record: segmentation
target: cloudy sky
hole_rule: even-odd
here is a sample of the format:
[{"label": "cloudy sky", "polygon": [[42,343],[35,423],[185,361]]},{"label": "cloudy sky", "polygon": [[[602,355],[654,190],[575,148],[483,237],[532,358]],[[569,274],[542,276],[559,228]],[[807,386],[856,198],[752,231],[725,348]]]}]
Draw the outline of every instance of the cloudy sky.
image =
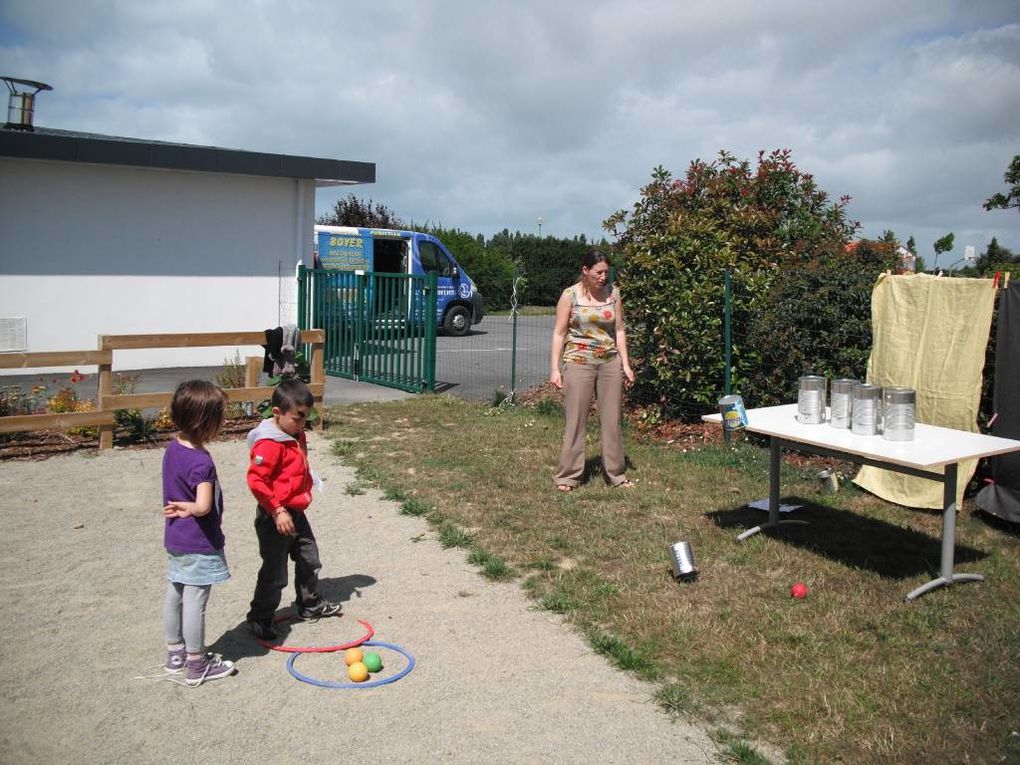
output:
[{"label": "cloudy sky", "polygon": [[[891,228],[904,242],[912,233],[931,266],[933,240],[953,230],[958,245],[939,265],[960,259],[967,243],[982,251],[991,237],[1020,252],[1020,215],[1015,211],[985,212],[980,203],[1005,187],[1002,173],[1020,149],[1020,4],[1015,0],[858,0],[852,3],[815,0],[579,0],[492,2],[485,0],[174,0],[0,0],[0,74],[46,82],[55,88],[37,100],[37,124],[55,128],[254,150],[376,162],[378,183],[354,189],[416,222],[429,221],[488,236],[504,228],[535,233],[541,216],[544,234],[602,236],[601,222],[613,211],[633,205],[656,164],[681,175],[693,158],[711,159],[722,149],[752,160],[761,149],[790,148],[799,167],[814,174],[831,198],[851,195],[850,213],[869,237]],[[316,199],[319,214],[348,190],[326,189]]]}]

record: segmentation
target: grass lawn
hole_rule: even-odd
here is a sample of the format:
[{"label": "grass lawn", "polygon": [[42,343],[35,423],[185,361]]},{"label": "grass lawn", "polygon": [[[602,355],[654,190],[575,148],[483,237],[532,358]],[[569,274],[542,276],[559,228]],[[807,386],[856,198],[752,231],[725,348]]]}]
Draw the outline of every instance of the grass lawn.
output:
[{"label": "grass lawn", "polygon": [[[935,591],[908,605],[903,599],[907,591],[938,574],[942,513],[895,506],[848,486],[834,495],[819,495],[812,468],[784,463],[783,500],[805,504],[795,515],[812,522],[736,542],[736,533],[766,518],[744,504],[767,495],[768,450],[745,443],[689,449],[643,440],[628,428],[625,444],[635,489],[608,489],[599,475],[569,495],[556,492],[551,479],[562,436],[562,416],[552,407],[494,409],[446,396],[424,396],[399,402],[331,408],[327,414],[336,453],[359,469],[360,481],[376,483],[408,513],[427,515],[444,545],[463,547],[484,576],[518,583],[533,596],[535,607],[562,614],[607,660],[649,681],[649,693],[666,713],[706,720],[736,762],[769,762],[759,751],[778,749],[793,763],[1020,762],[1020,605],[1020,532],[977,513],[968,500],[957,522],[957,570],[983,573],[987,581]],[[668,547],[678,540],[690,541],[700,572],[694,583],[672,579]],[[791,599],[788,588],[798,580],[811,588],[804,600]],[[597,429],[589,432],[589,457],[597,456]]]}]

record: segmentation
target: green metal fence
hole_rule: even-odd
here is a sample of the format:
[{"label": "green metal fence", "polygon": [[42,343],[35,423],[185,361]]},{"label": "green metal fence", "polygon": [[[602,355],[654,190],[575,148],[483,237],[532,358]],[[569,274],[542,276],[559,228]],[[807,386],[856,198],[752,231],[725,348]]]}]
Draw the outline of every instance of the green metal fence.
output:
[{"label": "green metal fence", "polygon": [[386,273],[315,270],[301,267],[298,276],[298,324],[301,329],[321,328],[326,331],[324,367],[326,374],[392,387],[412,392],[435,390],[437,281],[435,274],[419,275]]}]

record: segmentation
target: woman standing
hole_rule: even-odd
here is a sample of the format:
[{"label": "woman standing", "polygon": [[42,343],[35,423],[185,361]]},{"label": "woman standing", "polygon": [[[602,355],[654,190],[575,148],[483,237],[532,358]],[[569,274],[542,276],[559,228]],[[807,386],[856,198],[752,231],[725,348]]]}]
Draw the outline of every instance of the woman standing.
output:
[{"label": "woman standing", "polygon": [[628,359],[622,305],[619,290],[608,286],[610,262],[602,251],[594,250],[583,257],[580,281],[564,290],[558,302],[552,341],[550,383],[564,391],[565,430],[562,450],[554,481],[559,491],[568,492],[579,485],[584,473],[586,421],[593,395],[597,395],[601,432],[602,461],[607,480],[613,487],[630,487],[634,484],[626,478],[621,429],[623,376],[632,383],[635,378]]}]

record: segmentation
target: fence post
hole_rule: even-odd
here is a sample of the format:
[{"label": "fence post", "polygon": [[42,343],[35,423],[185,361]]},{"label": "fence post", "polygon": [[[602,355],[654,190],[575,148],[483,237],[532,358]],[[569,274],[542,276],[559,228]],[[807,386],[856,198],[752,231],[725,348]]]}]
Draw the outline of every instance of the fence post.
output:
[{"label": "fence post", "polygon": [[425,377],[423,381],[423,387],[425,391],[435,391],[436,345],[437,321],[436,313],[437,309],[437,291],[438,281],[436,272],[429,272],[427,276],[427,288],[425,326],[426,342],[424,359],[425,363]]},{"label": "fence post", "polygon": [[[97,396],[97,406],[100,411],[107,411],[107,398],[112,395],[112,364],[98,364],[98,372],[99,378]],[[99,429],[99,449],[104,450],[112,448],[113,444],[114,425],[101,425]],[[106,336],[101,334],[98,338],[98,350],[105,350]]]},{"label": "fence post", "polygon": [[518,329],[518,317],[519,313],[518,306],[517,289],[521,278],[519,274],[515,272],[512,284],[513,285],[511,303],[512,331],[512,348],[510,381],[508,397],[511,404],[515,402],[516,386],[516,372]]},{"label": "fence post", "polygon": [[[731,392],[731,300],[732,296],[731,273],[726,270],[724,278],[724,361],[725,365],[724,382],[724,395],[729,396]],[[730,447],[730,431],[724,427],[724,438],[725,446]]]}]

